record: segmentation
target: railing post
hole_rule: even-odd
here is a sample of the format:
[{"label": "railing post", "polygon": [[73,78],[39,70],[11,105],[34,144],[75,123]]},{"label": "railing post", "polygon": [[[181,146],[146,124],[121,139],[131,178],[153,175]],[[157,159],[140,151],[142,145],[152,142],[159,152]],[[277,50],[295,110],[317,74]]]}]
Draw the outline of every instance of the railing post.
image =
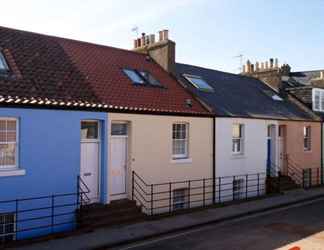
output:
[{"label": "railing post", "polygon": [[246,193],[246,199],[248,199],[248,174],[246,174],[246,183],[245,181],[246,185],[246,191],[245,189]]},{"label": "railing post", "polygon": [[154,203],[153,198],[153,184],[151,184],[151,215],[153,215],[153,201]]},{"label": "railing post", "polygon": [[134,171],[132,171],[132,199],[134,202]]},{"label": "railing post", "polygon": [[219,191],[218,189],[219,194],[219,198],[218,199],[220,204],[221,202],[221,177],[219,177]]},{"label": "railing post", "polygon": [[203,207],[205,207],[205,177],[203,180]]},{"label": "railing post", "polygon": [[51,197],[51,233],[55,232],[54,231],[54,207],[55,197],[53,194]]},{"label": "railing post", "polygon": [[19,206],[18,202],[19,204],[19,200],[17,199],[16,198],[15,205],[15,234],[18,230],[18,220],[19,220],[18,218]]},{"label": "railing post", "polygon": [[172,209],[172,184],[170,181],[169,186],[169,212],[171,215]]},{"label": "railing post", "polygon": [[256,196],[260,196],[260,175],[258,172],[257,177],[257,193],[258,195]]},{"label": "railing post", "polygon": [[232,187],[232,199],[234,202],[235,198],[234,186],[235,180],[235,176],[233,176]]},{"label": "railing post", "polygon": [[305,188],[305,169],[303,169],[302,172],[302,187]]},{"label": "railing post", "polygon": [[77,201],[76,205],[77,203],[77,208],[79,208],[79,204],[80,200],[79,202],[80,196],[80,177],[78,174],[77,179]]},{"label": "railing post", "polygon": [[313,177],[312,173],[312,169],[310,167],[309,170],[309,174],[308,172],[309,182],[309,187],[312,187],[312,177]]},{"label": "railing post", "polygon": [[277,186],[278,190],[278,193],[282,192],[281,191],[281,173],[282,172],[278,171],[278,188]]},{"label": "railing post", "polygon": [[190,208],[190,195],[191,191],[190,193],[191,189],[191,182],[189,179],[188,184],[188,208]]}]

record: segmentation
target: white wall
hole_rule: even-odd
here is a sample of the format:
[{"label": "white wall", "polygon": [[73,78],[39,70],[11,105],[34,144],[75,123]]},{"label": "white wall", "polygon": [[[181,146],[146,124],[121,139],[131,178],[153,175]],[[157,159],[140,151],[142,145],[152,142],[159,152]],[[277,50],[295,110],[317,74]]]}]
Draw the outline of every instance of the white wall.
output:
[{"label": "white wall", "polygon": [[[267,126],[272,124],[276,125],[277,121],[254,119],[230,118],[216,118],[216,147],[215,151],[216,157],[216,177],[232,176],[263,173],[260,177],[262,182],[265,177],[267,165]],[[239,155],[234,155],[232,152],[232,125],[237,123],[244,124],[243,136],[244,134],[243,153]],[[220,195],[225,199],[221,199],[222,201],[227,200],[231,200],[232,196],[232,186],[233,178],[227,178],[222,181],[222,183],[228,183],[227,186],[223,186],[222,189],[227,189]],[[257,184],[257,174],[248,178],[248,185]],[[248,197],[257,195],[257,187],[250,187]],[[244,185],[243,192],[245,192],[245,183]],[[243,176],[241,177],[244,179],[247,177]],[[247,194],[243,194],[244,197]]]}]

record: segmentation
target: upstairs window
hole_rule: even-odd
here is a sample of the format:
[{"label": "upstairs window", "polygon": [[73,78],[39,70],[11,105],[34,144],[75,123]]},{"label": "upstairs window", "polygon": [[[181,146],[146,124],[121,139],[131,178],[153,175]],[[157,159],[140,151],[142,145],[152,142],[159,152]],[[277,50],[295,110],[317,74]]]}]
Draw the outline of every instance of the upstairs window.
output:
[{"label": "upstairs window", "polygon": [[310,151],[311,149],[311,127],[309,126],[305,126],[304,129],[303,134],[304,132],[304,151]]},{"label": "upstairs window", "polygon": [[312,91],[312,102],[313,110],[315,111],[324,112],[324,89],[322,89],[314,88]]},{"label": "upstairs window", "polygon": [[235,154],[242,154],[243,152],[243,131],[244,125],[242,124],[234,124],[232,128],[232,153]]},{"label": "upstairs window", "polygon": [[213,92],[214,90],[206,81],[199,76],[189,75],[185,74],[183,75],[193,86],[202,91]]},{"label": "upstairs window", "polygon": [[173,159],[181,159],[188,158],[188,140],[189,124],[185,123],[175,123],[177,124],[173,124],[173,128],[172,133],[173,133],[172,138],[173,141],[172,148]]},{"label": "upstairs window", "polygon": [[151,85],[156,86],[161,86],[160,82],[153,77],[149,72],[145,71],[140,71],[141,76]]},{"label": "upstairs window", "polygon": [[8,71],[9,69],[8,65],[2,52],[0,50],[0,71]]},{"label": "upstairs window", "polygon": [[18,148],[17,146],[18,142],[17,129],[17,125],[18,123],[16,119],[10,118],[0,118],[0,169],[15,168],[17,168],[17,152]]},{"label": "upstairs window", "polygon": [[143,78],[134,70],[127,69],[123,69],[124,72],[134,84],[143,84],[145,83]]}]

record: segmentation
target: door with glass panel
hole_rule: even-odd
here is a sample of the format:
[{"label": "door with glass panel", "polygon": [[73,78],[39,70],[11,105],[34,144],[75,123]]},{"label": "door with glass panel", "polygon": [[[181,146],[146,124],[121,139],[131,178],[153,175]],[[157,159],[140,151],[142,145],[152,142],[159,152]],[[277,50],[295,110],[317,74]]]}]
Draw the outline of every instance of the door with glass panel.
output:
[{"label": "door with glass panel", "polygon": [[[99,192],[99,158],[100,144],[100,140],[99,121],[94,121],[88,120],[81,122],[81,156],[80,177],[90,190],[90,191],[87,195],[91,203],[100,201]],[[82,189],[85,191],[85,188]]]},{"label": "door with glass panel", "polygon": [[110,169],[111,181],[111,199],[119,199],[126,198],[127,187],[126,186],[127,171],[128,139],[128,124],[121,122],[113,122],[111,126],[111,132],[110,143],[111,141],[110,154],[111,160],[110,165],[111,171]]}]

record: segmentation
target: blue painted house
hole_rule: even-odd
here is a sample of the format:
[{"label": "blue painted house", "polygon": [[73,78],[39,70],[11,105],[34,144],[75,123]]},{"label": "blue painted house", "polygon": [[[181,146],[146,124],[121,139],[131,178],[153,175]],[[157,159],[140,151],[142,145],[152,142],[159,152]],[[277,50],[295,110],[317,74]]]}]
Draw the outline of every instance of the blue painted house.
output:
[{"label": "blue painted house", "polygon": [[[106,128],[108,116],[106,112],[88,108],[96,106],[96,96],[89,86],[85,84],[84,78],[72,63],[59,45],[47,37],[43,37],[30,33],[0,28],[0,100],[1,104],[0,113],[0,243],[9,240],[41,235],[73,228],[75,224],[75,212],[80,201],[79,192],[80,192],[78,176],[82,174],[92,182],[95,178],[98,185],[97,190],[93,190],[88,194],[88,198],[97,202],[105,202],[107,187],[106,169],[107,163],[107,151]],[[99,170],[87,177],[89,168],[95,168]]]}]

